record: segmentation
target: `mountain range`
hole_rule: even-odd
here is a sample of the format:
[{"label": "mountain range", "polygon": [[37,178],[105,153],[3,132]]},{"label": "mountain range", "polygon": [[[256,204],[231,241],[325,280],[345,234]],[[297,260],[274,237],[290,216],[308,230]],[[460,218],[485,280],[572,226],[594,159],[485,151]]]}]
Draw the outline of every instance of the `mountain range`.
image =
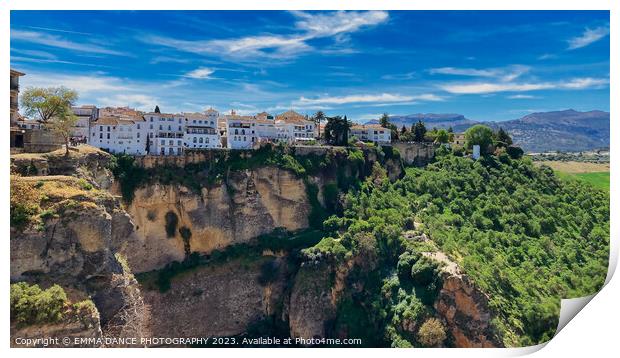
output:
[{"label": "mountain range", "polygon": [[[520,146],[528,152],[565,151],[582,151],[608,147],[610,142],[610,113],[596,110],[584,112],[568,110],[532,113],[518,119],[503,121],[477,121],[471,120],[460,114],[426,114],[398,115],[390,116],[390,121],[400,128],[404,125],[408,128],[419,120],[423,121],[429,130],[434,127],[439,128],[451,128],[456,132],[463,132],[475,124],[484,124],[496,130],[501,127],[511,135],[515,144]],[[376,124],[379,120],[371,120],[366,124]]]}]

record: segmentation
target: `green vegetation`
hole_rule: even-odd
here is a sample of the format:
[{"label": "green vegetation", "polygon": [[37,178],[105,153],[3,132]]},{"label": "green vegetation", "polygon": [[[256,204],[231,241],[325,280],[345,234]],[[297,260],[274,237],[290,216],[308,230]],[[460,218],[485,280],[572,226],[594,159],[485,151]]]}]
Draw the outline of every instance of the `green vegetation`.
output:
[{"label": "green vegetation", "polygon": [[610,172],[592,172],[590,173],[578,173],[574,175],[576,177],[590,184],[595,187],[609,192],[610,188]]},{"label": "green vegetation", "polygon": [[20,282],[15,284],[11,284],[10,291],[10,315],[11,321],[21,326],[59,322],[62,318],[67,304],[68,304],[67,297],[63,289],[59,286],[55,285],[45,290],[41,290],[38,285],[30,285],[25,282]]},{"label": "green vegetation", "polygon": [[[492,323],[507,346],[520,346],[540,343],[552,338],[557,325],[560,299],[592,294],[602,287],[607,271],[609,242],[609,195],[580,181],[561,181],[550,168],[535,168],[529,159],[514,159],[509,156],[486,156],[477,161],[445,153],[425,169],[409,168],[405,177],[397,182],[367,180],[357,189],[353,189],[343,198],[343,216],[328,218],[323,225],[330,235],[314,247],[304,250],[309,259],[316,259],[317,255],[344,260],[362,255],[368,259],[356,260],[349,286],[364,288],[361,292],[347,288],[339,306],[347,314],[336,319],[338,327],[350,327],[363,319],[350,314],[363,315],[375,337],[380,337],[379,345],[398,346],[440,344],[430,338],[442,336],[437,326],[429,324],[422,333],[414,330],[433,316],[432,304],[439,286],[436,264],[421,256],[422,252],[440,249],[461,265],[479,288],[490,295],[490,306],[496,317]],[[405,240],[400,233],[413,226],[412,221],[424,223],[423,231],[432,238],[433,243]],[[410,321],[403,325],[404,316]]]}]

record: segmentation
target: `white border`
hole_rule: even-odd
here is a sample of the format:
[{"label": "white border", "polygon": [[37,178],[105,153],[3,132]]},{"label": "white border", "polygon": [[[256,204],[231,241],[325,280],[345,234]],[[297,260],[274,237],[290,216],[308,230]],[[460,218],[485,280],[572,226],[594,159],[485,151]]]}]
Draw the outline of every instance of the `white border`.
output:
[{"label": "white border", "polygon": [[[196,9],[235,9],[258,10],[303,9],[307,10],[336,9],[366,10],[375,9],[402,10],[611,10],[611,45],[610,92],[611,98],[620,98],[617,82],[618,78],[618,34],[620,22],[618,1],[604,0],[509,0],[493,1],[471,0],[419,0],[409,3],[392,0],[375,1],[369,0],[341,0],[337,2],[325,0],[233,0],[200,3],[190,0],[153,0],[149,1],[107,0],[0,0],[1,63],[6,72],[9,68],[10,38],[9,10],[47,9],[51,10],[72,9],[140,10],[157,9],[167,10]],[[617,321],[620,299],[620,286],[618,279],[610,281],[617,262],[619,229],[617,224],[619,195],[614,184],[619,160],[615,144],[618,143],[618,102],[610,101],[611,119],[611,229],[612,249],[608,284],[570,323],[539,352],[539,356],[577,355],[586,356],[606,355],[617,350]],[[236,355],[287,356],[291,355],[315,358],[316,354],[373,356],[377,354],[438,356],[453,355],[477,357],[482,356],[507,356],[527,354],[542,348],[541,346],[521,349],[409,349],[403,350],[349,349],[345,350],[325,349],[297,349],[293,350],[283,349],[187,350],[136,350],[117,349],[113,351],[90,349],[88,355],[101,356],[111,353],[125,355],[145,354],[166,356],[177,354],[186,356],[205,355]],[[8,123],[4,123],[4,147],[0,170],[4,190],[0,190],[0,202],[4,203],[2,211],[2,226],[6,248],[2,252],[2,277],[9,277],[9,211],[8,202],[9,172]],[[4,339],[2,343],[3,350],[8,350],[9,343],[8,300],[8,280],[6,280],[4,293],[0,296],[0,304],[4,309],[2,331]],[[82,356],[87,352],[77,349],[47,350],[43,354],[55,356]],[[19,356],[42,353],[42,350],[15,349],[4,353]],[[0,105],[7,109],[9,105],[6,95],[0,97]]]}]

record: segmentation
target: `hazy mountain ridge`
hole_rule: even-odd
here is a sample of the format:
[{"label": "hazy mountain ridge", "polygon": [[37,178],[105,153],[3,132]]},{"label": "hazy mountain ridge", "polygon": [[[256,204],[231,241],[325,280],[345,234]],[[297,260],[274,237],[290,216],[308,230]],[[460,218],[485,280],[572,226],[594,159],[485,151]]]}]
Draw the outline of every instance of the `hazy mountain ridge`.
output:
[{"label": "hazy mountain ridge", "polygon": [[[491,121],[483,122],[471,120],[460,114],[416,114],[401,116],[390,116],[390,120],[400,128],[404,125],[408,127],[420,120],[425,122],[427,129],[452,127],[455,132],[461,132],[475,124],[482,123],[495,129],[502,127],[512,135],[515,142],[529,152],[558,151],[580,151],[608,147],[610,142],[610,113],[596,110],[583,112],[570,109],[561,111],[541,112],[529,114],[521,118],[507,121]],[[378,123],[378,120],[373,120],[366,123]]]}]

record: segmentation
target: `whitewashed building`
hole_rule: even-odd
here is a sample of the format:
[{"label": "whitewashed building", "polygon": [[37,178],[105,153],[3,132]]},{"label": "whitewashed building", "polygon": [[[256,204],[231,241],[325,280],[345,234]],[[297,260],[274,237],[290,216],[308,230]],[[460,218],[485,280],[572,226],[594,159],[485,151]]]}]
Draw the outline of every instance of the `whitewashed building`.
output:
[{"label": "whitewashed building", "polygon": [[151,112],[143,115],[147,126],[148,135],[150,141],[149,150],[149,154],[154,155],[181,155],[183,152],[183,143],[185,120],[186,116]]},{"label": "whitewashed building", "polygon": [[91,123],[89,142],[92,145],[113,153],[122,153],[136,155],[142,155],[146,154],[146,126],[144,120],[139,117],[132,118],[122,117],[102,117]]},{"label": "whitewashed building", "polygon": [[232,149],[252,149],[257,144],[258,140],[256,129],[256,119],[252,116],[242,116],[238,115],[232,110],[231,114],[224,116],[226,122],[226,126],[227,148]]},{"label": "whitewashed building", "polygon": [[350,136],[356,136],[360,141],[372,142],[380,144],[391,143],[391,130],[390,130],[379,125],[353,125],[350,129]]},{"label": "whitewashed building", "polygon": [[222,148],[220,134],[218,127],[218,112],[211,109],[203,113],[193,113],[185,114],[185,123],[184,144],[187,149]]},{"label": "whitewashed building", "polygon": [[291,110],[276,116],[275,120],[276,124],[282,131],[286,133],[286,137],[291,141],[296,142],[300,142],[314,140],[317,135],[316,123],[310,120],[305,116]]},{"label": "whitewashed building", "polygon": [[72,135],[73,139],[78,140],[84,140],[85,143],[89,143],[90,139],[90,129],[91,125],[98,117],[99,111],[97,107],[93,105],[85,105],[81,106],[74,106],[71,108],[73,113],[78,117],[77,122],[72,131]]}]

